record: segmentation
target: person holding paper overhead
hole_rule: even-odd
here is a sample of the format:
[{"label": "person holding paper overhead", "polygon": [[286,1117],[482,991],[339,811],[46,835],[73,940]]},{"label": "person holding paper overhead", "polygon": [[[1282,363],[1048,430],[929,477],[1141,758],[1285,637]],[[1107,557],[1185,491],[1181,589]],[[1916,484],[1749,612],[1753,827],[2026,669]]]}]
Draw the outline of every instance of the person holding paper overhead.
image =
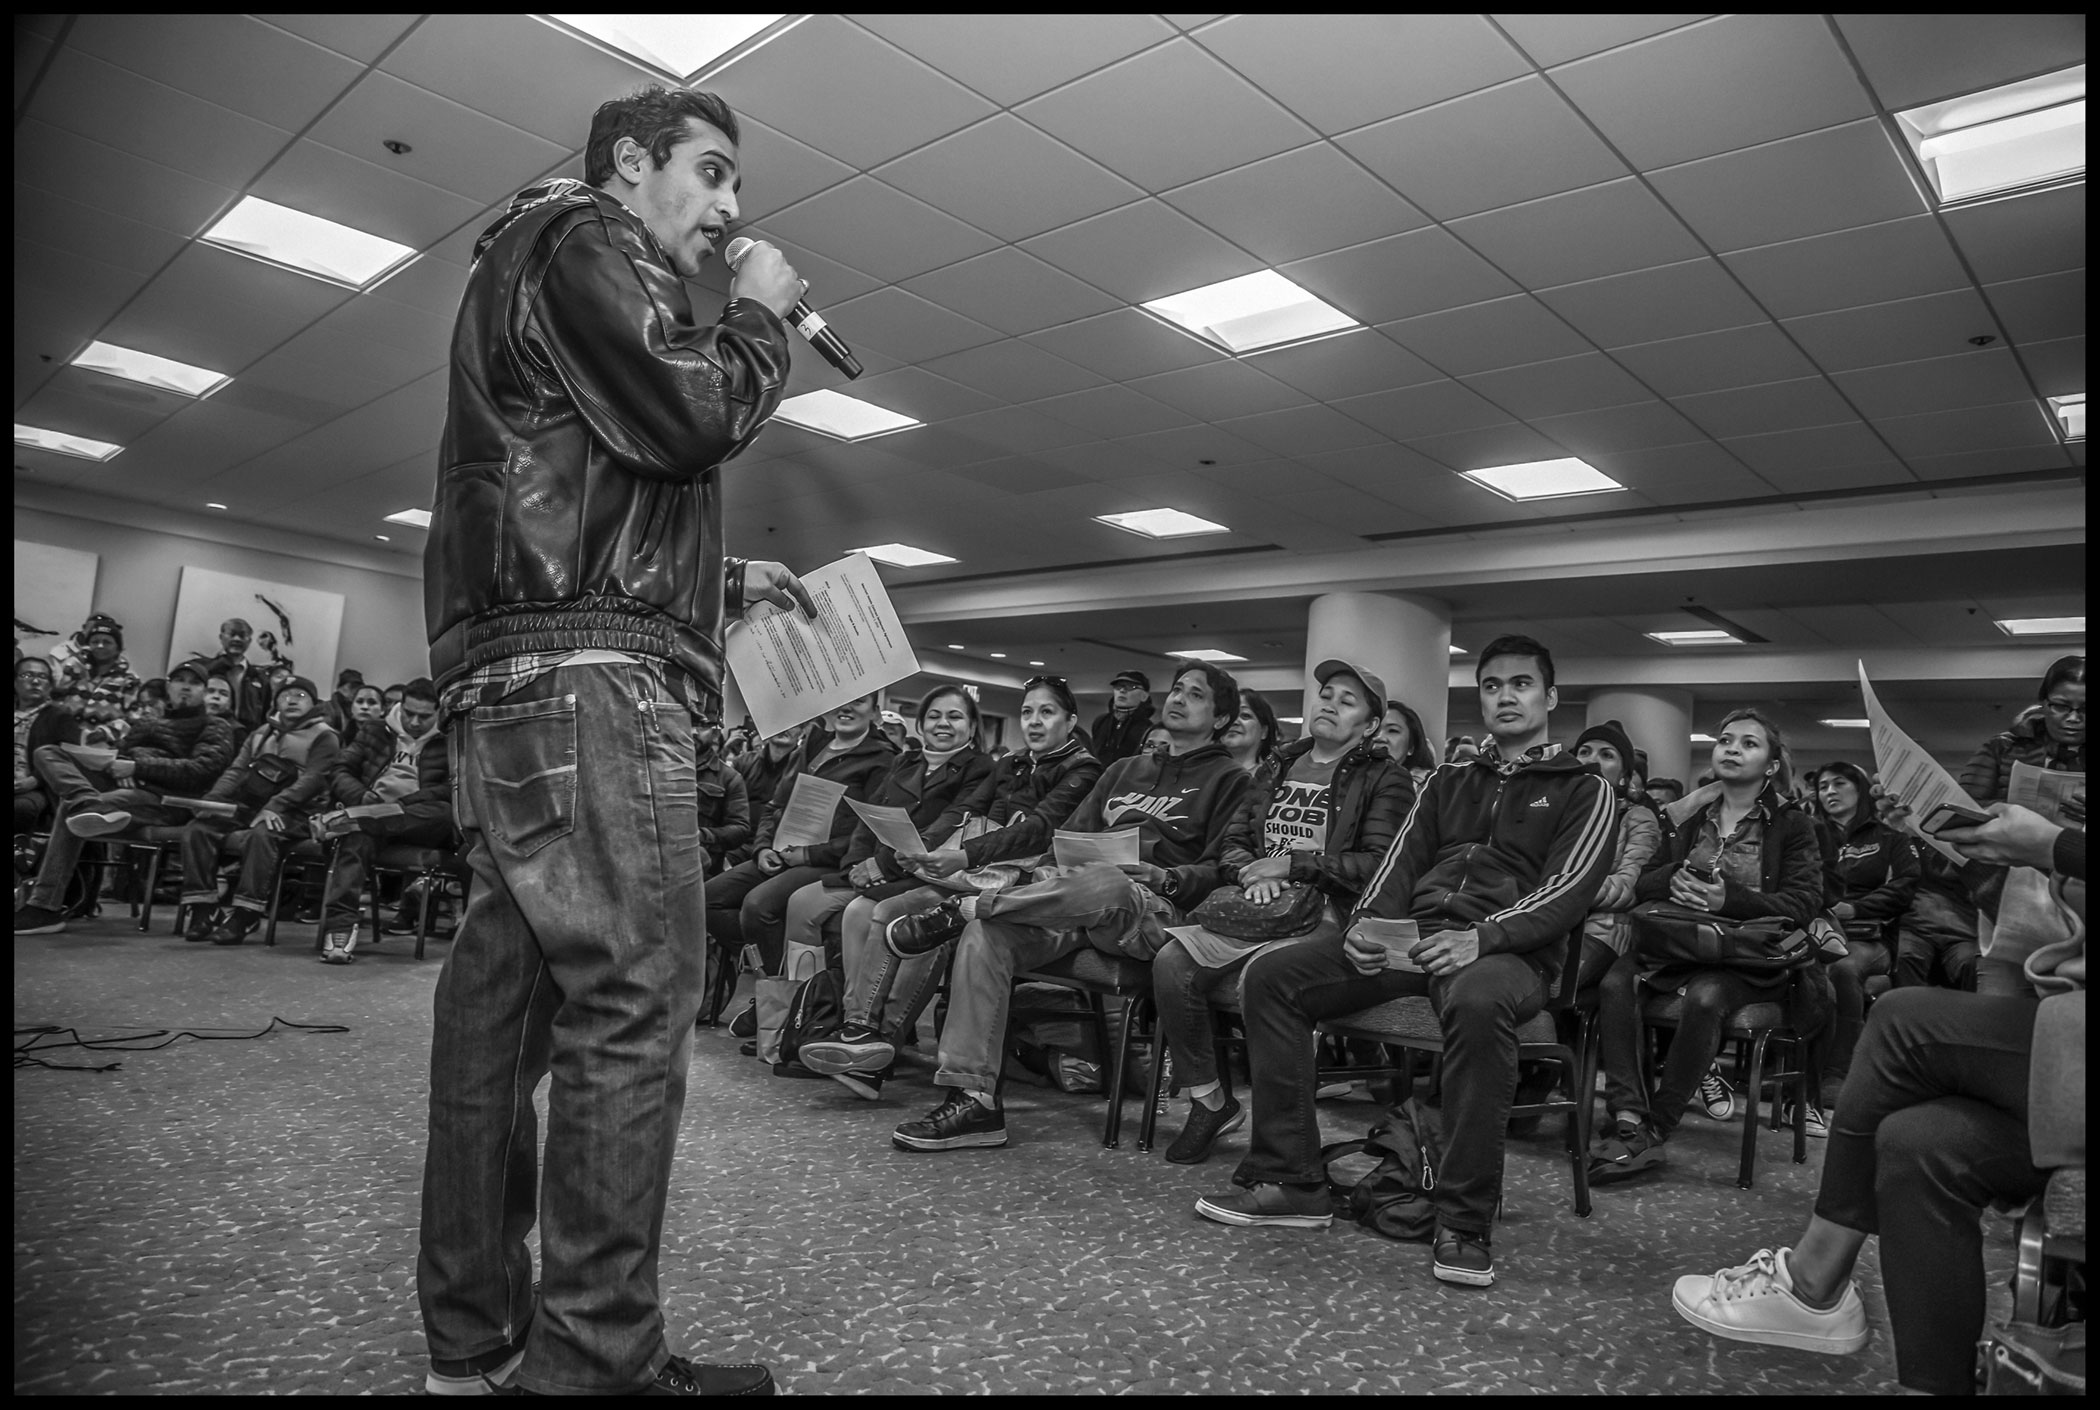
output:
[{"label": "person holding paper overhead", "polygon": [[1112,765],[1066,824],[1075,833],[1137,828],[1141,860],[1125,868],[1095,862],[1051,879],[984,894],[967,895],[890,923],[885,944],[901,959],[925,954],[959,937],[950,978],[950,1005],[935,1082],[952,1093],[924,1119],[900,1125],[891,1138],[900,1149],[931,1151],[1004,1145],[1008,1137],[996,1092],[1013,974],[1090,945],[1106,953],[1149,962],[1166,940],[1165,926],[1176,925],[1215,886],[1224,834],[1252,780],[1218,740],[1238,716],[1238,685],[1232,676],[1211,663],[1184,664],[1169,688],[1160,721],[1172,736],[1172,752],[1164,757],[1135,756]]},{"label": "person holding paper overhead", "polygon": [[[438,695],[431,680],[419,678],[406,684],[403,697],[377,731],[362,730],[358,742],[343,751],[330,779],[335,809],[311,820],[316,838],[340,837],[329,893],[323,899],[320,960],[339,965],[353,961],[361,932],[359,904],[367,871],[381,844],[450,848],[455,841],[449,749],[438,721]],[[396,804],[399,813],[350,818],[344,808]]]}]

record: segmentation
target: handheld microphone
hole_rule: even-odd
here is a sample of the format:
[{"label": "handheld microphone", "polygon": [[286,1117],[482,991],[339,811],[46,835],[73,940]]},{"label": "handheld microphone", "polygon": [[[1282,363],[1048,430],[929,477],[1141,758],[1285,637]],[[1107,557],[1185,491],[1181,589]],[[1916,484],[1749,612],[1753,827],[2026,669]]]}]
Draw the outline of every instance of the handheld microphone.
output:
[{"label": "handheld microphone", "polygon": [[[806,303],[798,300],[787,319],[826,360],[849,379],[858,379],[864,369],[848,348],[822,317],[811,310]],[[740,237],[730,242],[723,255],[732,272],[736,270],[756,242],[747,237]]]}]

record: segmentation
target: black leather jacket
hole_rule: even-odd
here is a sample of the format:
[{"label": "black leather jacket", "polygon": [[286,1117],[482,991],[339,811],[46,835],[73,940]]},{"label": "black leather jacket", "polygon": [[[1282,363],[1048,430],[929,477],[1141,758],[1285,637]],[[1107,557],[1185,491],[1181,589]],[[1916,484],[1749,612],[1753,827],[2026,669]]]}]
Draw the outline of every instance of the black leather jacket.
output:
[{"label": "black leather jacket", "polygon": [[588,648],[612,649],[670,660],[694,683],[696,708],[718,709],[722,614],[742,605],[726,586],[717,467],[749,443],[779,402],[790,365],[785,327],[773,312],[751,300],[731,299],[715,325],[697,324],[686,288],[641,220],[614,198],[571,179],[528,187],[480,238],[455,327],[447,419],[425,565],[426,617],[434,675],[442,686],[468,670],[517,654]]}]

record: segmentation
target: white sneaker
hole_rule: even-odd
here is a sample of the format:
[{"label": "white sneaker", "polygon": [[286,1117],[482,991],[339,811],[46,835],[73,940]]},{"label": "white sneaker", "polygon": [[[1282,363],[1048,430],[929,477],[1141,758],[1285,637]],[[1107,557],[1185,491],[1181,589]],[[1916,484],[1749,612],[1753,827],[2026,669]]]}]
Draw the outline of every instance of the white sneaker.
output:
[{"label": "white sneaker", "polygon": [[1687,1321],[1713,1334],[1734,1340],[1832,1354],[1849,1354],[1862,1350],[1870,1339],[1866,1315],[1855,1284],[1848,1282],[1835,1308],[1825,1311],[1808,1307],[1794,1292],[1788,1265],[1791,1249],[1760,1250],[1749,1263],[1707,1276],[1686,1276],[1676,1280],[1672,1300],[1676,1311]]},{"label": "white sneaker", "polygon": [[95,838],[123,831],[131,826],[132,813],[119,809],[98,808],[76,812],[68,817],[66,824],[69,833],[84,838]]},{"label": "white sneaker", "polygon": [[355,951],[359,931],[353,930],[348,932],[340,931],[327,932],[321,937],[322,947],[319,957],[320,962],[339,965],[352,963],[355,958]]},{"label": "white sneaker", "polygon": [[1729,1120],[1734,1115],[1734,1090],[1722,1075],[1717,1064],[1711,1066],[1698,1085],[1696,1097],[1705,1113],[1714,1120],[1723,1121]]}]

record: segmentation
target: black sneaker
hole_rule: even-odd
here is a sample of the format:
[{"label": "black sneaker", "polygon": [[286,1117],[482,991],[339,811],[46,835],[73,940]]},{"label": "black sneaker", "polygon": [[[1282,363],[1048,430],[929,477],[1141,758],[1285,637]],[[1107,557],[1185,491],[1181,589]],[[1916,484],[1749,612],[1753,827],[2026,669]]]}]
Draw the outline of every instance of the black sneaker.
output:
[{"label": "black sneaker", "polygon": [[1493,1260],[1489,1235],[1463,1230],[1439,1229],[1434,1248],[1433,1274],[1436,1280],[1468,1286],[1491,1287],[1494,1281]]},{"label": "black sneaker", "polygon": [[216,946],[236,946],[242,944],[247,936],[257,925],[259,918],[256,913],[240,907],[230,907],[220,924],[209,933],[210,942]]},{"label": "black sneaker", "polygon": [[1590,1151],[1588,1177],[1592,1183],[1607,1183],[1627,1178],[1642,1171],[1661,1167],[1667,1160],[1664,1139],[1646,1122],[1621,1119],[1613,1132],[1596,1143]]},{"label": "black sneaker", "polygon": [[755,1039],[757,1028],[755,998],[747,1004],[730,1022],[729,1029],[731,1036],[740,1039]]},{"label": "black sneaker", "polygon": [[1224,1093],[1224,1104],[1214,1109],[1192,1099],[1187,1123],[1165,1153],[1165,1159],[1171,1163],[1190,1165],[1201,1164],[1208,1159],[1219,1139],[1246,1124],[1245,1108],[1229,1093]]},{"label": "black sneaker", "polygon": [[879,1101],[884,1083],[893,1073],[894,1063],[877,1072],[865,1073],[848,1071],[830,1074],[834,1080],[864,1100]]},{"label": "black sneaker", "polygon": [[530,1328],[509,1344],[473,1358],[461,1360],[431,1360],[426,1375],[425,1392],[431,1395],[485,1395],[505,1392],[524,1358]]},{"label": "black sneaker", "polygon": [[202,904],[192,904],[189,908],[189,917],[183,932],[183,940],[192,943],[201,943],[209,940],[217,926],[218,912],[214,906]]},{"label": "black sneaker", "polygon": [[769,1396],[777,1394],[776,1385],[767,1367],[757,1364],[717,1365],[696,1362],[673,1355],[654,1380],[638,1392],[644,1395],[746,1396]]},{"label": "black sneaker", "polygon": [[973,1147],[1003,1147],[1008,1141],[1002,1110],[996,1105],[987,1109],[966,1093],[958,1089],[923,1119],[902,1124],[893,1133],[893,1144],[902,1150],[937,1151]]},{"label": "black sneaker", "polygon": [[18,935],[30,935],[63,932],[68,924],[65,917],[60,911],[31,905],[17,907],[14,916],[14,933]]},{"label": "black sneaker", "polygon": [[877,1030],[861,1024],[846,1024],[833,1037],[802,1043],[798,1053],[800,1060],[815,1071],[829,1075],[844,1073],[871,1073],[885,1070],[894,1059],[896,1050],[894,1045],[882,1039]]},{"label": "black sneaker", "polygon": [[885,947],[899,958],[911,958],[929,953],[959,936],[968,923],[962,916],[958,899],[951,898],[924,912],[900,918],[889,923],[884,932]]},{"label": "black sneaker", "polygon": [[771,1066],[771,1072],[773,1076],[801,1079],[820,1079],[828,1075],[811,1069],[798,1060],[776,1061]]}]

